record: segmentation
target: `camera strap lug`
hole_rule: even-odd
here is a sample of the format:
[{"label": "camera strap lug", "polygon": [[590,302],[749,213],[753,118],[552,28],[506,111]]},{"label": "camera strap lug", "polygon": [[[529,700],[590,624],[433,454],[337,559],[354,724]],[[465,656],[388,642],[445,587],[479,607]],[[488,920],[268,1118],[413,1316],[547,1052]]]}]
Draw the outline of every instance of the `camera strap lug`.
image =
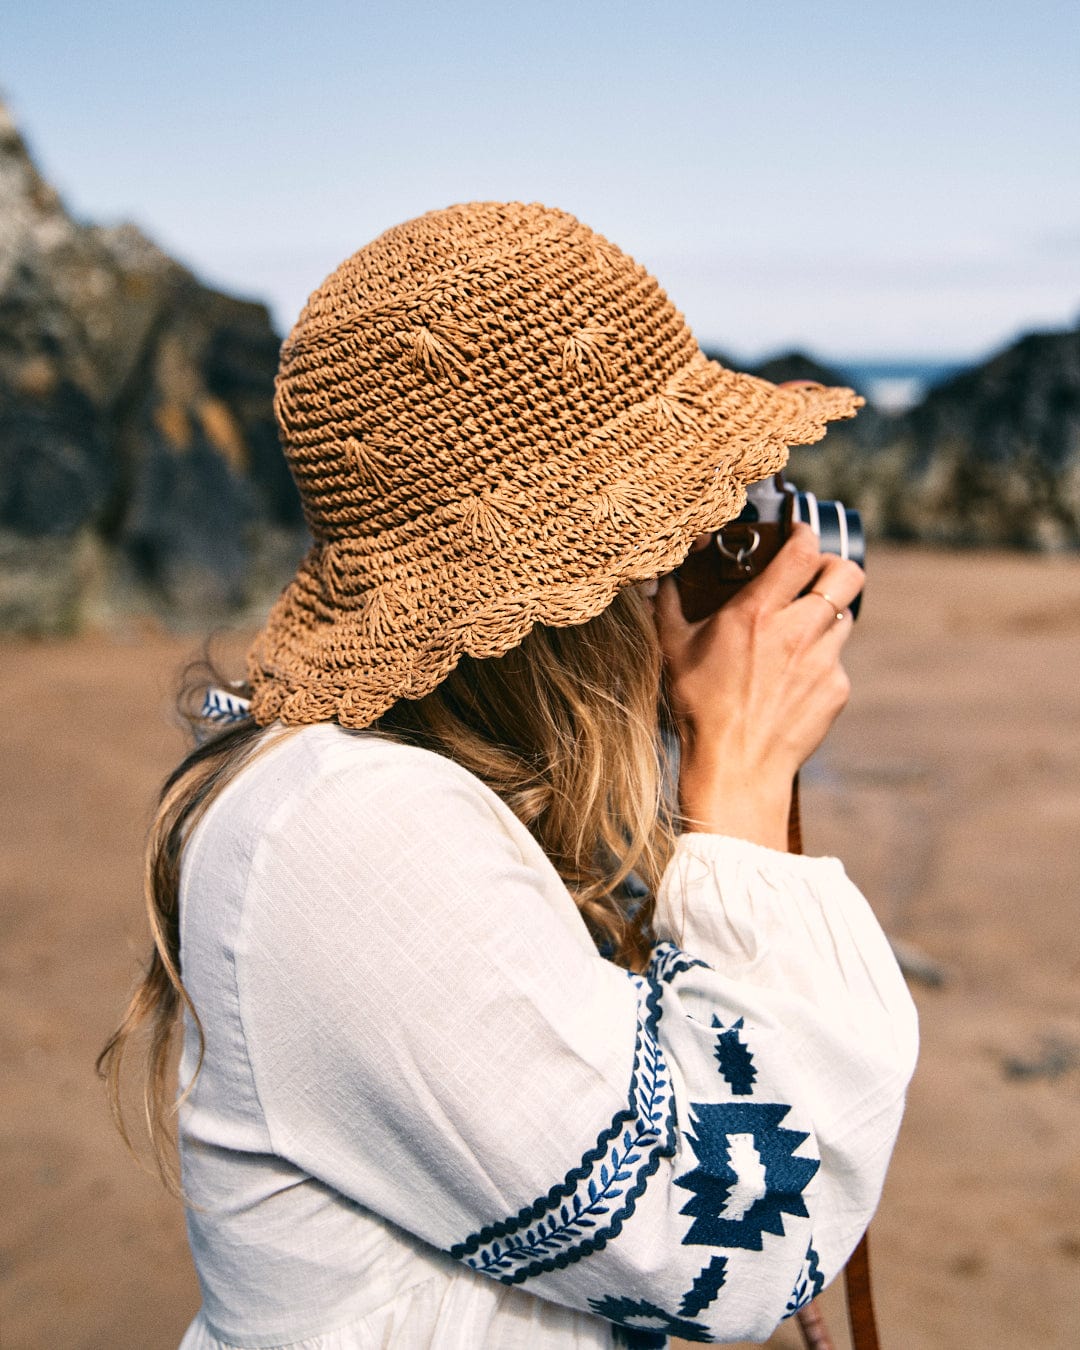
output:
[{"label": "camera strap lug", "polygon": [[723,556],[733,562],[740,571],[748,576],[753,574],[755,569],[751,560],[761,541],[761,536],[758,530],[752,527],[746,527],[748,531],[748,542],[737,545],[737,551],[733,553],[726,545],[724,531],[718,532],[714,537],[715,546]]}]

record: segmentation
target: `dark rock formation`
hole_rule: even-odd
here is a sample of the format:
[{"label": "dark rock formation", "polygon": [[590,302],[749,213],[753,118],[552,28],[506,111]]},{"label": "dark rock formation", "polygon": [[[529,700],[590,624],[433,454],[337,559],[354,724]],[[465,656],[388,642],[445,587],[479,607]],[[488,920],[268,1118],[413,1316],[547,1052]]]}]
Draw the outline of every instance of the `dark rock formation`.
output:
[{"label": "dark rock formation", "polygon": [[0,627],[48,631],[75,625],[94,608],[149,606],[167,618],[201,620],[257,603],[284,580],[304,537],[298,500],[278,445],[271,403],[278,344],[265,307],[209,290],[130,225],[107,229],[76,223],[39,173],[10,118],[0,104]]},{"label": "dark rock formation", "polygon": [[[854,422],[834,424],[821,445],[793,449],[790,465],[791,480],[822,497],[840,499],[862,510],[868,534],[957,546],[977,545],[1053,549],[1080,547],[1080,330],[1027,335],[984,363],[964,371],[930,391],[915,409],[893,416],[867,405]],[[753,372],[775,381],[810,378],[825,383],[845,383],[843,375],[795,352],[760,366]]]},{"label": "dark rock formation", "polygon": [[[271,403],[278,344],[265,308],[209,289],[129,224],[107,229],[76,222],[39,173],[6,110],[0,105],[0,630],[67,631],[90,619],[148,610],[172,622],[197,623],[264,606],[288,576],[306,541],[299,503],[278,444]],[[822,445],[793,451],[790,477],[801,487],[861,508],[869,534],[963,544],[1056,548],[1080,546],[1080,329],[1025,337],[995,357],[933,390],[918,408],[897,417],[869,407],[852,423],[836,424]],[[757,373],[775,381],[807,379],[844,384],[843,374],[795,351],[761,365]]]},{"label": "dark rock formation", "polygon": [[[787,475],[800,489],[815,493],[819,498],[840,500],[861,510],[868,534],[881,534],[886,531],[887,504],[892,502],[902,470],[900,459],[892,449],[896,430],[895,420],[868,402],[853,421],[832,424],[824,441],[809,447],[793,447]],[[795,380],[812,380],[828,386],[851,385],[846,374],[822,363],[804,352],[791,351],[754,366],[730,361],[720,356],[714,359],[777,383]]]},{"label": "dark rock formation", "polygon": [[776,384],[798,380],[810,380],[829,386],[844,386],[849,382],[842,373],[835,369],[825,365],[806,353],[795,350],[774,357],[754,367],[751,372]]},{"label": "dark rock formation", "polygon": [[906,465],[907,498],[896,503],[890,522],[891,533],[952,544],[999,544],[1044,550],[1080,546],[1080,330],[1027,335],[981,365],[964,372],[935,389],[903,419],[899,437]]}]

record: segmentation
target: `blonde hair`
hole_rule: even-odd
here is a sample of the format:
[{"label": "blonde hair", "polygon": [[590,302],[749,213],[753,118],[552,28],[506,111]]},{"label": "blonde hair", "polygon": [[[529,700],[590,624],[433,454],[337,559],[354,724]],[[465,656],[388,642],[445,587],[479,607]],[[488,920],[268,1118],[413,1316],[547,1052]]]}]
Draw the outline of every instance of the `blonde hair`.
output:
[{"label": "blonde hair", "polygon": [[[635,588],[629,588],[599,615],[574,628],[536,626],[516,648],[496,659],[465,658],[432,693],[416,701],[400,700],[372,725],[369,732],[442,753],[475,774],[506,802],[544,849],[573,896],[594,941],[603,954],[624,967],[642,970],[648,961],[656,889],[674,845],[675,831],[663,751],[662,659],[649,603]],[[196,748],[166,781],[147,843],[144,895],[154,944],[148,968],[97,1062],[119,1130],[131,1147],[121,1100],[121,1068],[132,1036],[145,1035],[143,1093],[145,1124],[158,1168],[168,1189],[179,1194],[171,1132],[176,1106],[170,1087],[170,1052],[181,1013],[189,1013],[199,1039],[199,1065],[205,1048],[203,1029],[182,980],[179,944],[179,894],[183,847],[216,796],[268,742],[262,728],[249,719]]]}]

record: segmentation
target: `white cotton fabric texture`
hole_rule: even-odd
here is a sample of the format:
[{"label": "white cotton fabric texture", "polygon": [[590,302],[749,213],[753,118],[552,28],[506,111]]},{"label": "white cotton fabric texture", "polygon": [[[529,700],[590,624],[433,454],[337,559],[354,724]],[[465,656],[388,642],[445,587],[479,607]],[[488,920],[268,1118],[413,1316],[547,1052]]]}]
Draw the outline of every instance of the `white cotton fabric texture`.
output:
[{"label": "white cotton fabric texture", "polygon": [[[658,946],[647,978],[621,970],[598,955],[570,895],[533,837],[489,789],[446,758],[327,724],[281,733],[216,800],[188,843],[183,862],[181,921],[182,974],[205,1030],[205,1058],[179,1113],[189,1238],[204,1300],[182,1350],[299,1346],[306,1350],[571,1348],[663,1343],[664,1333],[706,1340],[761,1339],[839,1270],[876,1208],[916,1052],[915,1012],[883,933],[838,861],[791,856],[732,839],[693,833],[681,838],[658,900]],[[199,1049],[188,1019],[180,1086],[191,1086]]]}]

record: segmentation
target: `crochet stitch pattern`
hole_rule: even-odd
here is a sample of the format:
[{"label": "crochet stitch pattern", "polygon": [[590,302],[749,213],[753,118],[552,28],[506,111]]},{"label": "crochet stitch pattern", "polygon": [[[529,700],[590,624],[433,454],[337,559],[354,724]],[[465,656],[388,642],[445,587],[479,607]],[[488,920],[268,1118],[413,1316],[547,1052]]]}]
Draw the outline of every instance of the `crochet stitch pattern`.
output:
[{"label": "crochet stitch pattern", "polygon": [[669,572],[682,561],[696,536],[737,516],[748,484],[781,468],[789,446],[820,440],[829,420],[852,416],[862,401],[851,390],[809,385],[785,389],[706,360],[684,320],[647,270],[569,214],[535,204],[470,203],[437,211],[393,228],[348,259],[313,293],[283,348],[274,399],[283,445],[301,495],[314,546],[275,605],[247,663],[257,722],[370,724],[401,697],[420,698],[436,687],[464,655],[493,658],[517,646],[536,623],[571,626],[599,614],[625,585]]}]

